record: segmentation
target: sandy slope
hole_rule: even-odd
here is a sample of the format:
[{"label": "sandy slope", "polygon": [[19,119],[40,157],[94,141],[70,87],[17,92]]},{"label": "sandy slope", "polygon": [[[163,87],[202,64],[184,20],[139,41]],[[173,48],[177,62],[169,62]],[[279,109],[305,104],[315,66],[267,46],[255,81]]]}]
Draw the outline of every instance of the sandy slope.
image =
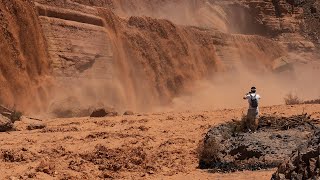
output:
[{"label": "sandy slope", "polygon": [[[46,129],[28,131],[24,129],[31,121],[26,119],[16,124],[18,131],[0,134],[0,147],[1,151],[0,166],[1,172],[0,179],[5,179],[11,176],[23,178],[31,177],[35,179],[100,179],[104,176],[125,179],[243,179],[269,179],[274,170],[255,172],[241,172],[226,174],[213,174],[197,169],[197,163],[196,148],[203,135],[209,127],[241,116],[245,109],[224,109],[193,112],[172,112],[148,114],[138,114],[131,116],[124,116],[101,118],[55,119],[45,120],[47,125]],[[261,112],[269,114],[279,114],[287,116],[307,112],[316,118],[320,118],[320,105],[300,105],[298,106],[282,106],[262,107]]]}]

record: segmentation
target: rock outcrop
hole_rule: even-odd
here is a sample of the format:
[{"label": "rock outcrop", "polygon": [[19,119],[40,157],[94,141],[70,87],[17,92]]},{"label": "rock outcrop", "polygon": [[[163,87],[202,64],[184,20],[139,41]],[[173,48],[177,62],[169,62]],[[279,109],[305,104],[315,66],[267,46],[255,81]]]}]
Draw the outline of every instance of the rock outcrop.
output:
[{"label": "rock outcrop", "polygon": [[310,140],[306,143],[305,143],[292,154],[289,159],[285,160],[282,164],[280,164],[276,173],[274,173],[271,179],[274,180],[278,180],[295,179],[299,180],[308,179],[319,179],[320,177],[320,129],[313,134],[311,136]]},{"label": "rock outcrop", "polygon": [[8,118],[2,115],[0,115],[0,132],[4,132],[12,130],[13,126],[13,125],[12,121]]},{"label": "rock outcrop", "polygon": [[204,169],[209,168],[219,172],[227,172],[241,170],[256,170],[275,167],[279,165],[282,161],[290,156],[292,152],[302,144],[308,141],[309,135],[319,128],[317,121],[304,114],[303,115],[288,117],[283,117],[263,116],[259,118],[259,125],[258,130],[254,133],[247,133],[242,131],[245,130],[243,122],[231,122],[214,127],[209,130],[204,139],[204,144],[199,146],[199,167]]}]

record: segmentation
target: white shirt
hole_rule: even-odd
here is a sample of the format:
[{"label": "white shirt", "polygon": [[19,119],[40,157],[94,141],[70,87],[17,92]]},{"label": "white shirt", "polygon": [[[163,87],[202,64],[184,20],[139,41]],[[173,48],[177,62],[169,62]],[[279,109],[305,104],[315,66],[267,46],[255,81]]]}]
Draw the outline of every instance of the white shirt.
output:
[{"label": "white shirt", "polygon": [[259,106],[259,99],[261,98],[259,94],[253,93],[249,93],[245,95],[244,99],[247,99],[249,104],[249,109],[255,109],[257,108],[253,108],[251,105],[251,98],[254,98],[254,96],[257,100]]}]

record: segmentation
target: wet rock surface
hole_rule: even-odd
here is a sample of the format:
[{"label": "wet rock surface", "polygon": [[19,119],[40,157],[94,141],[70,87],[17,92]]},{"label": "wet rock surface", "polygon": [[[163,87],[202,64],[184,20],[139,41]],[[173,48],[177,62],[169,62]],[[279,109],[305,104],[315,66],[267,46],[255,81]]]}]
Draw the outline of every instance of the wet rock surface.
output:
[{"label": "wet rock surface", "polygon": [[230,172],[240,170],[257,170],[276,167],[284,160],[288,158],[300,145],[308,142],[309,138],[319,127],[318,121],[305,114],[288,117],[266,116],[260,117],[258,130],[254,133],[244,132],[245,128],[243,121],[234,121],[219,125],[210,129],[205,136],[203,144],[199,147],[199,168],[204,169],[211,169],[212,172]]}]

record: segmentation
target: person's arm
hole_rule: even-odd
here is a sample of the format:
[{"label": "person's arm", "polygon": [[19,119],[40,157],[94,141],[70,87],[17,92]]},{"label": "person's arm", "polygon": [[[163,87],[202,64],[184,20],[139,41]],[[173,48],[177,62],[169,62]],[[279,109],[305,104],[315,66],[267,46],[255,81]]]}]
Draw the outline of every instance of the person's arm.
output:
[{"label": "person's arm", "polygon": [[247,93],[243,98],[244,100],[248,99],[248,94],[250,93]]}]

